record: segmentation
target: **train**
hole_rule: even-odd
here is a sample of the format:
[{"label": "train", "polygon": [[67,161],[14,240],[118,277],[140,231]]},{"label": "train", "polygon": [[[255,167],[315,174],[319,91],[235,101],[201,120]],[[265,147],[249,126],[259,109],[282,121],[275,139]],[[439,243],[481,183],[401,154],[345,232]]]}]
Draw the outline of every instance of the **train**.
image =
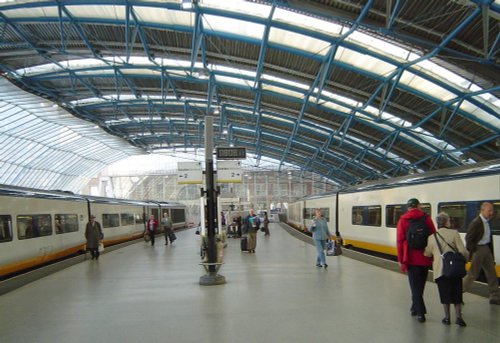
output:
[{"label": "train", "polygon": [[91,214],[95,215],[97,221],[101,223],[104,236],[103,245],[108,246],[144,237],[146,219],[152,214],[159,220],[167,212],[172,220],[174,229],[186,227],[186,208],[184,204],[165,202],[129,200],[80,195],[62,191],[49,191],[10,186],[0,184],[0,281],[33,269],[81,253],[85,252],[85,228]]},{"label": "train", "polygon": [[493,161],[417,174],[379,181],[371,181],[348,187],[320,195],[306,197],[289,204],[287,221],[290,226],[303,231],[310,226],[315,210],[319,208],[327,221],[331,232],[341,237],[345,247],[396,260],[397,255],[396,242],[396,227],[400,216],[407,211],[407,199],[416,198],[421,202],[422,210],[434,219],[441,210],[450,215],[452,225],[464,239],[468,224],[479,215],[480,205],[487,200],[494,205],[494,216],[489,222],[492,235],[497,276],[500,275],[500,159]]}]

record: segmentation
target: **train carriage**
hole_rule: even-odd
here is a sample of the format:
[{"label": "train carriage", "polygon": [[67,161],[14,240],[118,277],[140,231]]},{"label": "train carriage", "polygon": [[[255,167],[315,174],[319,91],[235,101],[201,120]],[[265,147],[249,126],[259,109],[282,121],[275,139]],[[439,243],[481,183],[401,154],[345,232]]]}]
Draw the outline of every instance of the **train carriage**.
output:
[{"label": "train carriage", "polygon": [[[488,201],[493,203],[495,211],[494,218],[490,220],[490,224],[494,246],[494,254],[497,266],[497,275],[500,275],[500,160],[470,166],[460,167],[380,181],[366,183],[340,190],[336,194],[332,193],[314,197],[315,202],[304,199],[290,205],[291,208],[303,207],[303,211],[298,211],[299,217],[295,216],[291,222],[295,227],[298,221],[303,226],[307,226],[310,214],[309,207],[330,208],[330,228],[338,228],[344,240],[344,244],[351,247],[395,257],[397,253],[396,248],[396,227],[400,216],[407,211],[406,203],[409,198],[419,198],[423,210],[434,219],[439,212],[444,211],[450,215],[453,227],[464,237],[468,224],[478,215],[481,202]],[[338,213],[334,212],[336,203],[338,203]]]},{"label": "train carriage", "polygon": [[145,233],[145,220],[150,214],[154,214],[158,218],[159,213],[169,212],[174,224],[174,228],[186,227],[185,205],[177,203],[127,200],[88,196],[84,196],[58,191],[44,191],[25,188],[0,185],[0,280],[16,274],[84,251],[85,247],[85,228],[91,214],[95,215],[97,220],[101,223],[104,235],[104,244],[107,246],[139,238]]}]

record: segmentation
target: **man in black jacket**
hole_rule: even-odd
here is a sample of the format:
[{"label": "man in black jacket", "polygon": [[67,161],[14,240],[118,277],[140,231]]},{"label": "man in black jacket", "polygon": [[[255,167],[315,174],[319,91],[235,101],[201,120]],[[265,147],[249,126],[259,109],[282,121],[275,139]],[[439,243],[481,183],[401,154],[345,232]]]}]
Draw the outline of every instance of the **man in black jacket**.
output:
[{"label": "man in black jacket", "polygon": [[470,223],[465,237],[466,243],[466,247],[470,254],[471,262],[471,266],[466,276],[463,281],[463,288],[464,292],[468,290],[472,284],[478,277],[481,270],[483,268],[488,283],[490,294],[490,304],[500,305],[500,298],[498,290],[498,281],[495,268],[495,263],[493,255],[493,245],[489,221],[493,218],[494,210],[493,205],[488,202],[484,202],[481,206],[480,215]]}]

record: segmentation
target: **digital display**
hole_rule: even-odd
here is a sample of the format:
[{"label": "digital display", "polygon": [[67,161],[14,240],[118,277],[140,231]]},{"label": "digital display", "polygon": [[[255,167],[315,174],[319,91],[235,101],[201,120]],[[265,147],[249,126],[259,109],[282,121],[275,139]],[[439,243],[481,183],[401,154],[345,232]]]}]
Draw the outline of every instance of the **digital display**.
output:
[{"label": "digital display", "polygon": [[217,159],[246,159],[246,148],[238,147],[232,147],[228,148],[218,148],[216,149],[216,153]]}]

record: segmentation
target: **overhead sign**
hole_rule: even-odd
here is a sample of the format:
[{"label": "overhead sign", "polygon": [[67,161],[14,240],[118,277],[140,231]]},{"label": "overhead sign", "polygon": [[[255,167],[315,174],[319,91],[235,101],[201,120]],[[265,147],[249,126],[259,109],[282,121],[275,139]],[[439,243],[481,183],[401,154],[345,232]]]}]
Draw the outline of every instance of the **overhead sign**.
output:
[{"label": "overhead sign", "polygon": [[202,184],[203,180],[203,175],[201,162],[178,162],[178,184]]},{"label": "overhead sign", "polygon": [[217,161],[217,183],[241,183],[242,175],[243,173],[241,167],[241,161]]},{"label": "overhead sign", "polygon": [[246,159],[246,148],[242,147],[218,147],[216,150],[216,158],[219,160],[229,160]]}]

